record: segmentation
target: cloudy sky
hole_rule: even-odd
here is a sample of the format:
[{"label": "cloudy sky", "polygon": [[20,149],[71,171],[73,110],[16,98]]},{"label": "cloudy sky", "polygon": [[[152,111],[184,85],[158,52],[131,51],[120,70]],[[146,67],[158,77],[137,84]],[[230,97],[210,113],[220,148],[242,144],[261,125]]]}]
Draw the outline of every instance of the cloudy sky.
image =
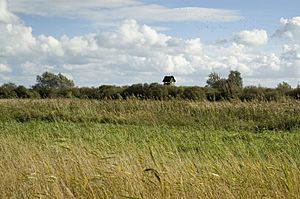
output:
[{"label": "cloudy sky", "polygon": [[239,70],[242,74],[246,85],[276,86],[279,82],[286,81],[295,87],[300,81],[300,17],[299,0],[255,0],[249,1],[231,0],[92,0],[0,0],[0,83],[13,82],[29,86],[34,84],[36,76],[46,71],[61,73],[74,80],[77,86],[98,86],[103,84],[126,85],[136,83],[142,83],[161,82],[164,75],[175,75],[179,85],[205,85],[207,75],[211,72],[216,72],[225,77],[230,70]]}]

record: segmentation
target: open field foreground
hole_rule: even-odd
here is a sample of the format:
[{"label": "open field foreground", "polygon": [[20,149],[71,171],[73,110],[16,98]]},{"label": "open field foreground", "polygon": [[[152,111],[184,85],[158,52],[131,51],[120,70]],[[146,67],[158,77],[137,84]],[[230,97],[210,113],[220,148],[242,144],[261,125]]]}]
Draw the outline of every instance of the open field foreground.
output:
[{"label": "open field foreground", "polygon": [[294,198],[300,197],[300,102],[296,101],[261,103],[221,102],[217,103],[178,101],[141,101],[137,100],[121,101],[57,100],[1,100],[0,108],[0,198],[126,198],[130,199],[147,198]]}]

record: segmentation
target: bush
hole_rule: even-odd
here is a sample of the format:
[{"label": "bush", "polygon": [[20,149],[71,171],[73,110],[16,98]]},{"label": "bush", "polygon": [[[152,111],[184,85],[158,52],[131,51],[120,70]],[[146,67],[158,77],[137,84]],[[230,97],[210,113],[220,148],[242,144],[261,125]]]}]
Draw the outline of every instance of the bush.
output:
[{"label": "bush", "polygon": [[288,92],[287,91],[287,96],[289,96],[293,98],[294,99],[300,99],[300,88],[298,85],[298,87]]},{"label": "bush", "polygon": [[13,83],[6,83],[8,84],[3,84],[0,88],[0,98],[5,99],[13,98],[17,98],[18,96],[16,92],[15,93],[15,89],[18,87]]},{"label": "bush", "polygon": [[112,86],[108,85],[104,85],[99,87],[97,92],[98,92],[101,99],[122,99],[122,95],[121,94],[123,93],[124,89],[121,87]]},{"label": "bush", "polygon": [[206,99],[209,101],[218,101],[222,99],[221,92],[217,89],[215,88],[205,87],[204,93],[205,91]]},{"label": "bush", "polygon": [[203,88],[199,87],[186,87],[183,92],[183,99],[194,100],[204,100],[206,99],[205,90],[204,92]]},{"label": "bush", "polygon": [[244,88],[240,98],[243,101],[247,101],[260,100],[264,100],[265,98],[265,89],[261,87],[251,86],[249,86]]}]

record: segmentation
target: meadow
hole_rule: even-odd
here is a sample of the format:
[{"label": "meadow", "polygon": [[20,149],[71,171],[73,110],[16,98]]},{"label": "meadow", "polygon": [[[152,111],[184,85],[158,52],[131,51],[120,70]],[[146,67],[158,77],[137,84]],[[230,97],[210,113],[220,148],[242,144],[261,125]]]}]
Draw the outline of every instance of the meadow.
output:
[{"label": "meadow", "polygon": [[288,100],[280,102],[201,102],[172,100],[168,101],[140,100],[109,100],[49,99],[47,100],[0,100],[0,198],[126,198],[130,199],[163,198],[298,198],[300,194],[300,101]]}]

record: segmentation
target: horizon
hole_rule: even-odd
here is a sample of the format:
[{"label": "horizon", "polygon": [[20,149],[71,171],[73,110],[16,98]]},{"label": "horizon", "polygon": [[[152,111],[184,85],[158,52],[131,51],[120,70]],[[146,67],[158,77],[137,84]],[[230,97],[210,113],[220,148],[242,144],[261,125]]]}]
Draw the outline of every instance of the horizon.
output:
[{"label": "horizon", "polygon": [[0,0],[0,84],[11,82],[28,87],[35,83],[36,76],[46,71],[63,74],[74,81],[80,87],[87,86],[112,85],[122,86],[140,83],[160,83],[165,75],[174,75],[178,86],[204,86],[208,75],[215,72],[226,78],[230,70],[236,70],[241,72],[245,86],[250,85],[268,87],[275,87],[280,83],[285,81],[295,88],[300,83],[300,15],[297,9],[297,0],[279,0],[275,2],[268,0],[261,3],[257,0],[249,2],[242,2],[235,0],[226,0],[222,2],[215,0],[198,1],[194,0],[183,1],[129,0],[88,0],[84,2],[73,0],[71,6],[69,1],[65,0],[44,1],[24,0]]},{"label": "horizon", "polygon": [[[170,86],[181,87],[194,87],[205,88],[210,86],[208,85],[206,81],[205,84],[201,85],[177,85],[177,83],[176,76],[171,75],[167,75],[162,77],[162,81],[158,82],[137,82],[130,84],[113,84],[115,83],[109,84],[104,84],[88,86],[83,85],[79,86],[71,79],[67,79],[73,81],[74,85],[74,88],[98,88],[102,86],[124,87],[129,87],[134,85],[138,85],[140,84],[145,85],[158,84],[163,86],[164,85],[164,81],[163,81],[165,77],[174,77],[175,79],[175,83]],[[264,86],[260,84],[254,85],[244,85],[244,81],[245,79],[241,76],[242,78],[243,88],[251,87],[276,89],[280,84],[285,83],[289,83],[285,81],[279,82],[273,87]],[[18,86],[23,86],[27,88],[28,89],[32,89],[37,83],[37,77],[35,83],[28,85],[17,84],[14,82],[13,81],[5,82],[1,85],[0,86],[7,84],[12,84]],[[300,87],[300,84],[293,86],[288,84],[292,89],[296,89]],[[218,76],[222,79],[226,79],[229,77],[227,76]],[[62,73],[56,73],[58,74],[53,73],[51,74],[57,75]],[[40,74],[35,77],[43,75],[42,74]],[[50,71],[47,71],[43,73],[47,73]]]}]

